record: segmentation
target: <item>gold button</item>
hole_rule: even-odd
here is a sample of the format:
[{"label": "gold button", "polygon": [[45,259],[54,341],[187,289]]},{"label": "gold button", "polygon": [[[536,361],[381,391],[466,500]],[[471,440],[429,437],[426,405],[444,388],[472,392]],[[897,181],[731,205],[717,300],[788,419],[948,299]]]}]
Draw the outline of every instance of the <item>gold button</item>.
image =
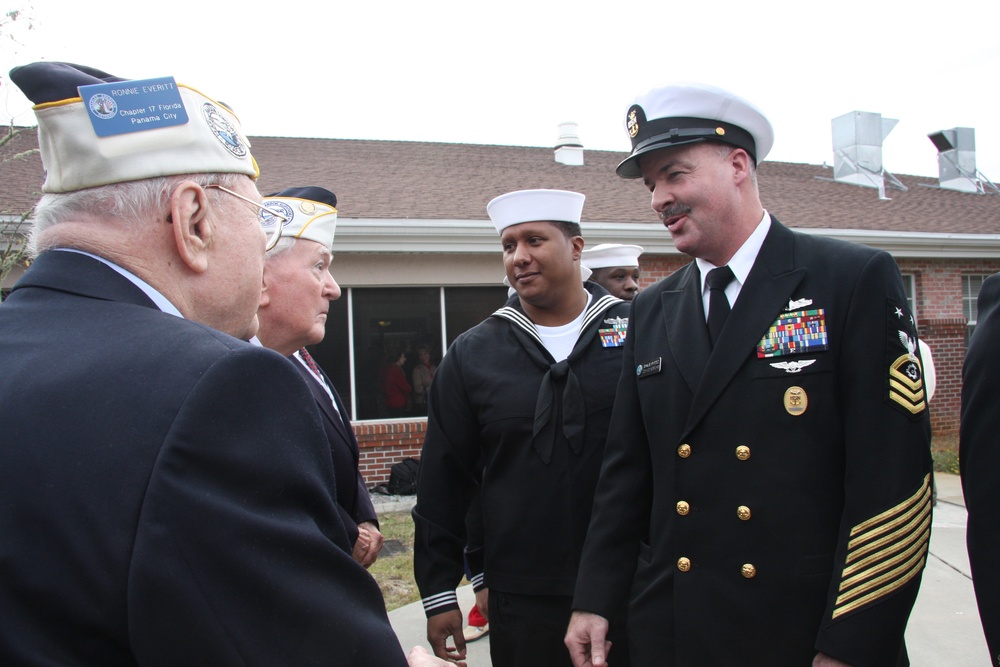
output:
[{"label": "gold button", "polygon": [[744,445],[736,447],[736,455],[739,460],[744,461],[750,459],[750,448]]},{"label": "gold button", "polygon": [[678,514],[683,516],[688,514],[690,510],[690,505],[685,501],[678,501],[676,505],[676,510]]},{"label": "gold button", "polygon": [[756,569],[753,564],[747,563],[742,566],[741,571],[743,577],[749,579],[756,577]]},{"label": "gold button", "polygon": [[749,520],[751,517],[751,513],[750,509],[746,506],[739,506],[737,510],[737,514],[740,520],[745,521]]},{"label": "gold button", "polygon": [[686,557],[680,557],[677,562],[677,566],[680,571],[685,572],[689,571],[691,567],[691,561]]},{"label": "gold button", "polygon": [[686,444],[681,444],[677,449],[678,455],[682,458],[688,458],[691,454],[691,449],[690,445]]}]

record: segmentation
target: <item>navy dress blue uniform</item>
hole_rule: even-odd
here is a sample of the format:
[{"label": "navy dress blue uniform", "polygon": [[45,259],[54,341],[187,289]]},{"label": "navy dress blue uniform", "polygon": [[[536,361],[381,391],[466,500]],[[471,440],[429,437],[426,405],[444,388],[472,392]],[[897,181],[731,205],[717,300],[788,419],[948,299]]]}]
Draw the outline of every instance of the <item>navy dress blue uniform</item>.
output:
[{"label": "navy dress blue uniform", "polygon": [[335,476],[319,415],[302,380],[283,356],[157,309],[137,287],[104,264],[80,254],[51,250],[38,257],[0,308],[0,421],[3,425],[0,478],[0,661],[5,664],[118,665],[406,665],[376,582],[351,558],[351,548],[332,493]]},{"label": "navy dress blue uniform", "polygon": [[313,374],[297,360],[291,359],[305,380],[320,410],[325,434],[329,443],[336,479],[336,497],[342,520],[347,530],[352,544],[358,539],[358,524],[366,522],[377,523],[377,515],[359,468],[359,447],[344,405],[338,393],[323,370],[318,369],[333,396],[333,400]]},{"label": "navy dress blue uniform", "polygon": [[1000,485],[996,482],[1000,467],[1000,411],[996,408],[1000,392],[1000,274],[994,274],[984,281],[978,299],[978,314],[976,328],[971,338],[963,370],[960,446],[960,472],[968,514],[967,543],[980,617],[990,652],[991,665],[1000,665],[1000,573],[996,566],[996,555],[1000,550]]},{"label": "navy dress blue uniform", "polygon": [[[491,634],[495,614],[506,613],[529,596],[545,604],[535,632],[518,638],[525,647],[555,634],[555,648],[524,649],[535,661],[515,664],[561,664],[570,659],[560,640],[568,621],[578,559],[584,540],[622,359],[621,337],[627,322],[628,306],[595,283],[584,284],[593,297],[579,338],[569,357],[558,365],[541,343],[516,294],[491,317],[457,338],[442,361],[430,389],[428,430],[422,452],[416,508],[415,574],[428,616],[458,608],[454,591],[464,575],[463,552],[466,542],[466,510],[478,492],[484,533],[483,558],[486,585],[490,590]],[[514,664],[497,655],[495,643],[491,648],[496,664]]]},{"label": "navy dress blue uniform", "polygon": [[[772,218],[771,227],[714,349],[709,344],[698,268],[692,263],[637,295],[633,303],[621,378],[590,529],[579,572],[574,608],[609,616],[625,596],[630,597],[629,634],[633,662],[643,665],[808,665],[819,650],[855,666],[907,664],[903,634],[926,557],[930,528],[929,430],[914,331],[895,262],[884,252],[791,231]],[[824,333],[823,345],[767,357],[769,333],[786,326],[801,333],[805,320]]]}]

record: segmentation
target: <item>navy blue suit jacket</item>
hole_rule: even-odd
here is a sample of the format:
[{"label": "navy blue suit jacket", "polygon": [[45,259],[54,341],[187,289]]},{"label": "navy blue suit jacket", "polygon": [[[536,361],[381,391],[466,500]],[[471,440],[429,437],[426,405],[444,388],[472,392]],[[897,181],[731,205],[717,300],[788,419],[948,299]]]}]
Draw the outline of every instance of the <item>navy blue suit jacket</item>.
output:
[{"label": "navy blue suit jacket", "polygon": [[105,265],[81,254],[52,251],[39,256],[0,308],[0,582],[0,663],[82,665],[405,665],[405,659],[388,621],[377,583],[352,559],[350,544],[333,496],[334,473],[318,412],[302,380],[283,356],[157,309],[139,289]]},{"label": "navy blue suit jacket", "polygon": [[330,397],[308,369],[295,359],[290,359],[305,380],[320,410],[323,425],[329,444],[336,477],[336,497],[342,520],[353,545],[358,535],[358,524],[366,522],[377,523],[377,515],[359,468],[359,447],[344,405],[338,393],[324,372],[320,369],[334,397],[335,404],[331,402]]}]

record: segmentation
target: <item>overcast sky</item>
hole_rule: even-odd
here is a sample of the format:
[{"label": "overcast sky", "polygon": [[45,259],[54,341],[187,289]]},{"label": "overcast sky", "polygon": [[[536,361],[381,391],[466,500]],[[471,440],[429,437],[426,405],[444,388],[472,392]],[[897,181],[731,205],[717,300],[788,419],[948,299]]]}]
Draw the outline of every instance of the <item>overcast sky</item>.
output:
[{"label": "overcast sky", "polygon": [[10,67],[42,59],[77,62],[127,78],[170,76],[234,107],[248,135],[407,140],[534,146],[553,146],[559,122],[574,121],[586,148],[625,151],[630,147],[622,125],[625,111],[639,92],[673,80],[699,80],[739,92],[763,109],[775,126],[776,141],[769,160],[832,165],[831,119],[854,110],[874,112],[899,121],[883,144],[884,165],[892,173],[937,176],[937,153],[927,133],[955,127],[975,127],[978,170],[1000,184],[1000,0],[890,2],[882,0],[715,2],[664,0],[653,2],[523,1],[325,2],[282,0],[254,10],[247,3],[183,0],[157,3],[116,0],[6,0],[5,6],[27,9],[28,18],[0,28],[0,122],[34,125],[30,105],[5,76]]}]

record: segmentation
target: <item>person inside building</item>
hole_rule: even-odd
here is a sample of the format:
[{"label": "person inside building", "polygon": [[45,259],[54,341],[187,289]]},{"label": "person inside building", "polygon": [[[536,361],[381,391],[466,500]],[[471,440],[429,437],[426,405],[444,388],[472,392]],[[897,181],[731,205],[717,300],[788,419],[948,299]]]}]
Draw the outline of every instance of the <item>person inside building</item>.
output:
[{"label": "person inside building", "polygon": [[997,398],[1000,394],[1000,354],[997,343],[1000,338],[1000,274],[993,274],[984,281],[977,299],[978,315],[975,329],[971,337],[963,367],[959,453],[961,481],[968,514],[967,541],[969,560],[980,617],[990,654],[994,663],[1000,654],[1000,578],[995,563],[1000,544],[998,521],[1000,514],[1000,488],[997,484],[997,472],[1000,467],[1000,413],[997,409]]},{"label": "person inside building", "polygon": [[436,364],[432,362],[430,347],[425,342],[416,347],[418,359],[411,373],[413,397],[413,413],[417,416],[425,416],[427,412],[427,393],[437,368]]},{"label": "person inside building", "polygon": [[355,560],[367,568],[376,560],[384,542],[378,527],[377,516],[359,467],[359,448],[346,408],[333,384],[305,347],[323,341],[330,302],[339,298],[342,293],[331,272],[332,248],[337,222],[336,195],[322,187],[309,186],[289,188],[265,197],[264,206],[281,211],[287,220],[281,227],[281,239],[267,253],[258,315],[260,327],[257,335],[262,344],[290,358],[308,386],[319,407],[334,463],[338,509],[351,541]]},{"label": "person inside building", "polygon": [[[500,310],[456,339],[440,364],[430,391],[428,425],[422,452],[414,519],[415,525],[414,570],[428,620],[428,640],[438,657],[460,660],[466,654],[463,621],[455,590],[463,575],[465,546],[473,553],[482,546],[492,663],[497,667],[551,667],[571,664],[562,639],[568,619],[577,563],[589,515],[621,363],[628,305],[595,283],[581,281],[580,257],[584,244],[579,225],[585,196],[574,192],[541,189],[507,193],[492,200],[486,209],[499,234],[505,271],[515,293]],[[481,508],[482,544],[467,532],[468,508],[478,493]],[[627,665],[624,649],[618,665]],[[473,574],[479,568],[469,559]]]},{"label": "person inside building", "polygon": [[600,244],[584,250],[582,254],[582,264],[593,271],[590,280],[598,283],[613,295],[626,301],[631,301],[638,292],[641,274],[638,259],[644,250],[640,245],[616,244]]},{"label": "person inside building", "polygon": [[[11,70],[11,79],[35,105],[40,151],[46,175],[32,221],[33,262],[0,308],[0,421],[3,425],[0,470],[0,660],[5,664],[175,665],[194,664],[309,664],[406,665],[377,584],[351,556],[350,542],[335,502],[333,464],[314,399],[288,358],[245,341],[255,335],[267,239],[260,223],[270,222],[274,242],[281,213],[264,208],[255,184],[258,170],[239,122],[226,106],[169,78],[126,80],[87,66],[42,61]],[[414,649],[413,664],[432,664],[427,653]]]},{"label": "person inside building", "polygon": [[382,388],[385,406],[389,418],[397,418],[407,416],[411,401],[412,387],[407,381],[403,367],[407,359],[404,346],[400,344],[391,344],[386,355],[386,362],[382,370]]},{"label": "person inside building", "polygon": [[703,84],[677,84],[651,90],[627,110],[625,122],[633,152],[616,168],[620,177],[641,179],[651,194],[652,207],[678,249],[694,261],[635,296],[626,340],[624,364],[566,638],[576,666],[615,664],[617,646],[608,653],[604,640],[614,611],[629,598],[629,646],[636,665],[906,665],[904,630],[919,587],[930,536],[931,505],[929,427],[916,331],[895,260],[884,251],[789,230],[762,207],[755,172],[773,144],[773,127],[757,106],[727,91]]}]

